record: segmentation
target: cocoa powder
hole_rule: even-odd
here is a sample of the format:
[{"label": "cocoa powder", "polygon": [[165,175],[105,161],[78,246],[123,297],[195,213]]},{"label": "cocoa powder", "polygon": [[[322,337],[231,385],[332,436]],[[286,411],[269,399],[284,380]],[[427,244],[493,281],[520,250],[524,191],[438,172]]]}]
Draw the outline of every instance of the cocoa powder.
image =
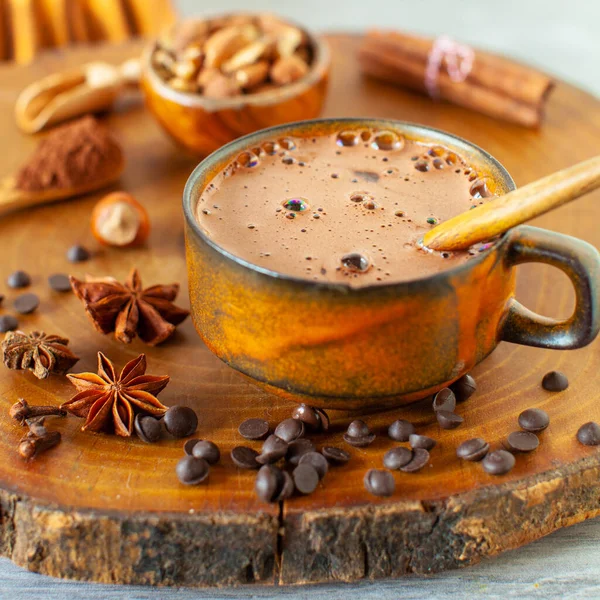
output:
[{"label": "cocoa powder", "polygon": [[121,147],[105,127],[93,117],[87,116],[74,122],[57,128],[40,143],[29,160],[17,173],[15,185],[19,189],[27,191],[40,191],[50,189],[80,187],[112,176],[123,164],[123,153]]}]

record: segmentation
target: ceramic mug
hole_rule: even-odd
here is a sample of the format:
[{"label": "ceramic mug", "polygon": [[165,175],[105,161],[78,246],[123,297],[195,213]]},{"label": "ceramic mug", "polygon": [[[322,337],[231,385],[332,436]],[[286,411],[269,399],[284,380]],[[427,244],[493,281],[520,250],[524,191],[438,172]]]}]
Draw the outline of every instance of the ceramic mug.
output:
[{"label": "ceramic mug", "polygon": [[[224,146],[199,164],[186,183],[183,200],[186,223],[186,248],[192,314],[195,326],[208,348],[226,363],[271,392],[316,406],[345,409],[379,408],[409,403],[440,390],[471,370],[503,341],[546,348],[569,349],[585,346],[595,338],[600,327],[598,290],[600,279],[600,253],[583,240],[525,225],[509,231],[482,253],[450,269],[417,280],[352,288],[344,284],[323,283],[287,276],[250,263],[217,246],[199,225],[195,215],[198,196],[215,175],[243,150],[282,136],[315,136],[351,129],[394,130],[406,137],[449,148],[490,176],[497,195],[515,189],[514,182],[501,164],[482,149],[455,136],[428,127],[381,119],[325,119],[278,126],[249,135]],[[568,275],[576,291],[576,307],[571,317],[561,322],[536,314],[515,300],[515,265],[539,261],[559,268]]]}]

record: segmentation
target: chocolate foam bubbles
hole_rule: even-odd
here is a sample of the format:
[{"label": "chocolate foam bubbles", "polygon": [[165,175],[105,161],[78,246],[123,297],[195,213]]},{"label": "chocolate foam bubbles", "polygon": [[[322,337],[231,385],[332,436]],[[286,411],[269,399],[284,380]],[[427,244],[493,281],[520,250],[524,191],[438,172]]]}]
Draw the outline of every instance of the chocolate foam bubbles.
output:
[{"label": "chocolate foam bubbles", "polygon": [[490,175],[479,171],[456,152],[442,146],[408,139],[393,130],[364,129],[341,130],[337,134],[314,137],[284,137],[267,141],[241,152],[200,194],[196,212],[198,223],[212,240],[232,254],[249,262],[282,274],[313,281],[344,283],[354,287],[406,281],[423,277],[451,268],[482,250],[467,252],[434,252],[423,248],[419,241],[427,231],[439,223],[494,198],[495,185]]}]

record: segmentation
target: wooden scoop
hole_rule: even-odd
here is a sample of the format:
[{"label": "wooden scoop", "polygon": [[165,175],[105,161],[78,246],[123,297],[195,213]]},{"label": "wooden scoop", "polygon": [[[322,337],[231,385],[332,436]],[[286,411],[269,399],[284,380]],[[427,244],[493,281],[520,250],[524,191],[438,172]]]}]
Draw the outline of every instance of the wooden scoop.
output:
[{"label": "wooden scoop", "polygon": [[124,88],[138,85],[140,77],[140,65],[138,59],[131,59],[119,66],[101,62],[92,62],[70,71],[52,74],[30,85],[21,92],[15,104],[15,115],[18,126],[26,133],[35,133],[64,121],[87,114],[100,112],[109,109]]},{"label": "wooden scoop", "polygon": [[53,188],[37,191],[29,191],[18,189],[15,185],[15,178],[9,177],[0,182],[0,216],[16,210],[38,205],[46,204],[86,194],[97,190],[109,185],[117,180],[121,175],[124,169],[125,162],[121,160],[121,164],[117,167],[109,174],[105,174],[99,178],[77,187]]},{"label": "wooden scoop", "polygon": [[434,250],[457,250],[466,249],[476,243],[488,240],[522,223],[571,201],[600,186],[600,155],[545,177],[471,210],[443,222],[426,233],[423,239],[423,245]]}]

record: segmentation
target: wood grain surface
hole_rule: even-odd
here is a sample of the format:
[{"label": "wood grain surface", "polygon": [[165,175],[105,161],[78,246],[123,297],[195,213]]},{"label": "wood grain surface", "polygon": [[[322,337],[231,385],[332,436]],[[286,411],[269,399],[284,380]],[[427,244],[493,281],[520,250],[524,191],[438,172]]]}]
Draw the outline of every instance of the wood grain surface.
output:
[{"label": "wood grain surface", "polygon": [[[182,235],[181,190],[195,162],[169,141],[133,96],[107,119],[125,148],[128,164],[120,185],[147,205],[154,228],[146,248],[132,250],[99,249],[91,238],[87,221],[98,195],[5,217],[0,222],[3,251],[0,280],[19,267],[33,274],[32,290],[40,295],[42,303],[36,314],[20,319],[23,330],[41,329],[68,337],[81,360],[73,371],[93,370],[98,349],[120,365],[145,350],[151,374],[169,374],[173,381],[160,397],[164,403],[192,405],[200,414],[199,436],[218,442],[224,457],[205,485],[188,489],[178,483],[173,471],[183,444],[170,439],[154,445],[79,432],[80,421],[71,418],[55,422],[64,439],[58,447],[28,465],[16,457],[16,444],[23,431],[8,418],[8,407],[20,396],[32,403],[57,404],[69,398],[73,390],[64,377],[39,382],[29,374],[0,370],[0,550],[18,564],[49,575],[109,582],[178,585],[226,585],[236,583],[295,583],[397,576],[409,573],[429,573],[477,562],[482,557],[520,546],[552,531],[600,513],[600,453],[577,443],[574,434],[581,423],[600,419],[596,376],[600,360],[598,342],[582,350],[558,353],[503,344],[473,372],[480,387],[476,395],[458,408],[466,423],[454,432],[440,431],[428,406],[411,407],[364,417],[378,434],[397,417],[416,422],[419,432],[439,439],[429,467],[417,474],[396,474],[396,493],[391,499],[376,499],[363,490],[362,477],[367,468],[380,467],[383,453],[394,444],[383,434],[367,449],[351,449],[352,461],[345,467],[331,470],[313,496],[289,499],[283,507],[259,503],[253,493],[253,474],[235,470],[227,453],[242,440],[235,430],[244,417],[265,416],[273,425],[291,413],[292,405],[257,390],[216,359],[201,343],[189,320],[160,348],[146,348],[138,341],[127,347],[94,332],[76,298],[50,292],[45,277],[55,272],[125,277],[132,265],[139,268],[145,284],[186,282]],[[445,129],[482,145],[504,163],[520,185],[597,153],[600,134],[600,102],[580,91],[560,83],[550,100],[546,125],[539,131],[524,130],[361,78],[355,69],[356,37],[332,35],[333,65],[330,95],[324,112],[328,116],[380,116],[414,121]],[[136,44],[103,50],[83,50],[47,57],[28,68],[3,67],[0,122],[4,136],[0,175],[10,175],[35,147],[36,139],[17,133],[11,109],[20,89],[49,70],[101,58],[117,63],[139,51]],[[508,475],[495,478],[484,473],[478,464],[460,462],[454,455],[457,444],[478,435],[497,447],[514,428],[519,412],[534,405],[546,409],[552,421],[536,453],[518,457],[516,468]],[[546,267],[529,266],[519,269],[518,298],[529,307],[551,317],[569,316],[574,295],[563,274]],[[541,218],[535,223],[600,245],[597,192]],[[566,392],[551,395],[539,386],[544,372],[555,368],[565,371],[572,384]],[[314,440],[319,445],[343,445],[342,434],[352,416],[336,411],[331,433]],[[92,262],[72,266],[65,259],[66,248],[79,241],[96,250]],[[3,313],[10,312],[14,291],[1,290],[6,296]],[[185,284],[179,303],[187,306]]]},{"label": "wood grain surface", "polygon": [[8,600],[37,600],[42,593],[45,600],[312,600],[336,600],[359,597],[364,600],[458,600],[481,598],[488,600],[566,600],[598,600],[598,588],[597,566],[600,560],[600,547],[597,542],[600,531],[600,518],[556,531],[556,532],[526,546],[480,563],[468,569],[452,570],[424,577],[415,576],[371,581],[362,580],[352,584],[332,583],[303,586],[264,586],[259,584],[242,588],[207,589],[124,586],[60,580],[25,571],[4,559],[0,559],[0,598]]}]

